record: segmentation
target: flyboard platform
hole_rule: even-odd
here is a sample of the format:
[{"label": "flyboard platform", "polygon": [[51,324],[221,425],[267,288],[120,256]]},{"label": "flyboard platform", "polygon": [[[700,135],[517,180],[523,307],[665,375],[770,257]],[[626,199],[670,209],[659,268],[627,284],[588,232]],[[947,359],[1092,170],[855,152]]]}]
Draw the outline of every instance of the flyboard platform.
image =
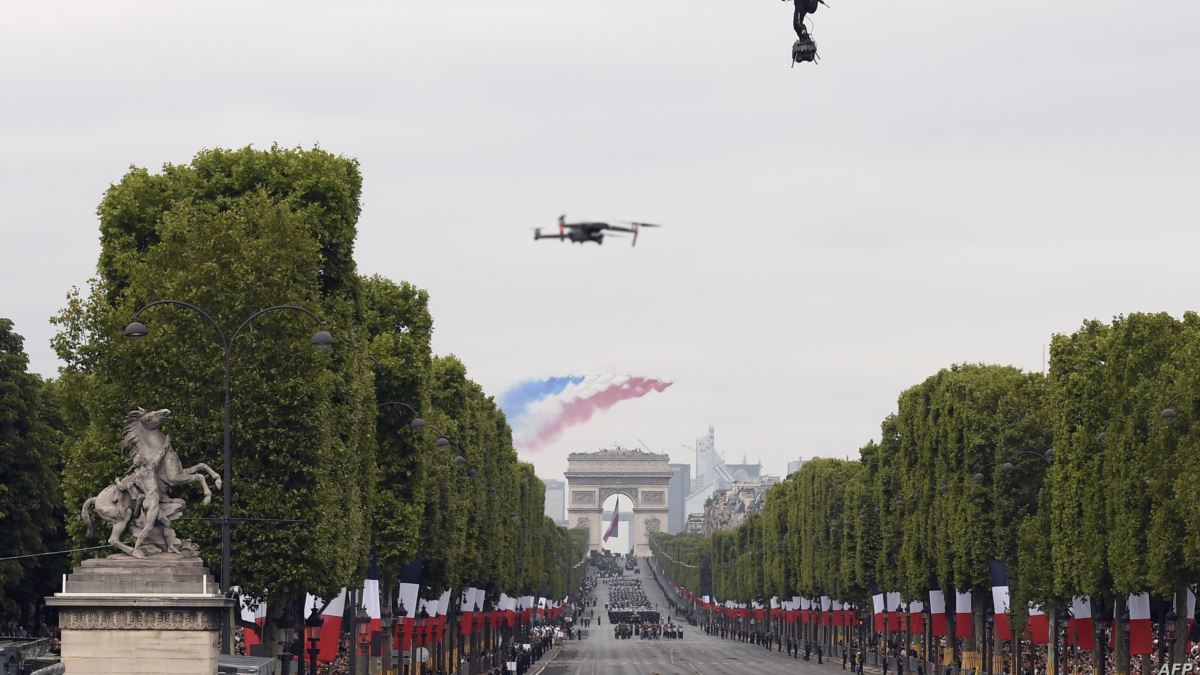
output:
[{"label": "flyboard platform", "polygon": [[793,44],[792,52],[793,68],[796,63],[815,62],[817,57],[817,45],[810,37],[798,39]]}]

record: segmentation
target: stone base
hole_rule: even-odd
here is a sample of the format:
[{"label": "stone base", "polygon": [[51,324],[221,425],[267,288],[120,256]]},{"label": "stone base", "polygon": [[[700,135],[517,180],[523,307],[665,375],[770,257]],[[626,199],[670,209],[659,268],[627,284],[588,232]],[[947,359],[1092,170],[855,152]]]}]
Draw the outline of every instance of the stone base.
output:
[{"label": "stone base", "polygon": [[62,658],[66,673],[77,674],[155,673],[160,674],[212,675],[217,673],[218,640],[216,631],[92,630],[69,630],[63,629],[61,642]]},{"label": "stone base", "polygon": [[140,559],[120,555],[86,561],[65,579],[65,592],[47,598],[47,605],[58,609],[63,664],[67,673],[78,675],[125,673],[178,673],[210,675],[217,673],[218,635],[222,615],[229,615],[234,600],[224,598],[198,558],[164,555]]}]

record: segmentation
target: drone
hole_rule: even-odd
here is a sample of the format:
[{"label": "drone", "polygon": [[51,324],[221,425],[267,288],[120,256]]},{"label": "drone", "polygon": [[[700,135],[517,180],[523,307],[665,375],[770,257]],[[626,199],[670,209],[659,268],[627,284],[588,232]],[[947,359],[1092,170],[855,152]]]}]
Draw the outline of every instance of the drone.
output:
[{"label": "drone", "polygon": [[661,227],[655,224],[627,221],[613,221],[621,224],[613,224],[605,222],[589,222],[567,223],[565,214],[558,219],[558,234],[543,234],[540,227],[534,229],[534,240],[547,239],[554,239],[576,243],[594,242],[602,245],[605,236],[628,236],[622,233],[632,233],[632,246],[636,246],[639,230],[645,227]]}]

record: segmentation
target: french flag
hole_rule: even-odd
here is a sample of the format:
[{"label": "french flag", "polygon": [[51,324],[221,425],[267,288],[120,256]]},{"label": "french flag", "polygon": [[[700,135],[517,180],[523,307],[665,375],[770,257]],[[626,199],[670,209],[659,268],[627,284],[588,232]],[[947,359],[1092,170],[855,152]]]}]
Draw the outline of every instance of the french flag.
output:
[{"label": "french flag", "polygon": [[317,660],[321,663],[330,663],[337,657],[347,593],[347,589],[343,588],[338,594],[325,608],[322,612],[322,623],[319,635]]},{"label": "french flag", "polygon": [[1130,619],[1129,628],[1129,635],[1130,655],[1142,655],[1151,654],[1153,650],[1153,634],[1150,611],[1149,595],[1145,593],[1135,595],[1130,595],[1128,601],[1128,610]]},{"label": "french flag", "polygon": [[908,609],[911,631],[917,634],[923,634],[925,630],[924,611],[924,604],[920,601],[913,601],[909,603]]},{"label": "french flag", "polygon": [[618,497],[615,505],[612,519],[610,525],[603,536],[603,542],[607,542],[609,538],[619,536],[619,510],[620,498]]},{"label": "french flag", "polygon": [[253,646],[261,643],[261,633],[267,614],[267,602],[261,602],[253,609],[249,609],[240,599],[240,590],[237,586],[233,588],[234,592],[239,594],[240,617],[242,622],[257,625],[257,630],[247,628],[243,629],[243,639],[245,650],[245,654],[250,655]]},{"label": "french flag", "polygon": [[898,592],[890,592],[886,594],[886,607],[888,619],[887,622],[889,632],[899,631],[901,627],[900,624],[901,619],[900,612],[901,594]]},{"label": "french flag", "polygon": [[939,590],[933,590],[929,591],[930,603],[931,629],[932,636],[937,637],[947,637],[948,625],[945,604],[945,599],[943,591]]},{"label": "french flag", "polygon": [[1068,627],[1067,644],[1081,650],[1091,650],[1095,648],[1095,631],[1090,598],[1077,596],[1072,599],[1071,616],[1068,621]]},{"label": "french flag", "polygon": [[1049,619],[1040,605],[1030,603],[1028,608],[1029,620],[1027,631],[1031,639],[1035,644],[1044,645],[1049,644]]},{"label": "french flag", "polygon": [[884,594],[880,593],[872,596],[874,619],[874,625],[875,631],[880,633],[884,631]]},{"label": "french flag", "polygon": [[401,568],[397,593],[397,608],[395,614],[398,620],[397,622],[403,632],[401,647],[404,651],[410,651],[412,646],[413,629],[418,608],[419,591],[423,567],[423,561],[417,559]]},{"label": "french flag", "polygon": [[1007,563],[1003,561],[991,561],[990,567],[992,582],[992,590],[995,618],[995,635],[998,640],[1008,641],[1012,639],[1012,633],[1009,614],[1010,610],[1010,596]]},{"label": "french flag", "polygon": [[966,638],[973,637],[974,631],[972,605],[972,595],[970,591],[960,593],[956,593],[956,636]]}]

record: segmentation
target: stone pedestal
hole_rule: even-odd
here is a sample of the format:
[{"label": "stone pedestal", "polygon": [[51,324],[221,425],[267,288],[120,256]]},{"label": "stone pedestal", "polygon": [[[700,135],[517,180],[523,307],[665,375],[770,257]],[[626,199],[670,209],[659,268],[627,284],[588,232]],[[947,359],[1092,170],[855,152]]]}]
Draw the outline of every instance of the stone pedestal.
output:
[{"label": "stone pedestal", "polygon": [[62,658],[66,672],[75,675],[126,673],[166,673],[216,675],[219,629],[222,616],[229,613],[235,602],[224,598],[199,558],[163,554],[141,559],[120,555],[87,560],[66,578],[63,591],[47,598],[47,605],[58,609]]}]

